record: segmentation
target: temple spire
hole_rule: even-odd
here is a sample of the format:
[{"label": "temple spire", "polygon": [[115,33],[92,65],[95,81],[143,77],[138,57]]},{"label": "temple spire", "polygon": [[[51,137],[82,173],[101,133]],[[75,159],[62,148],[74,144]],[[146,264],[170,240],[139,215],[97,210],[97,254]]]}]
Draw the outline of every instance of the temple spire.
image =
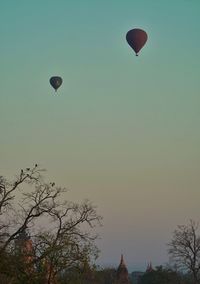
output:
[{"label": "temple spire", "polygon": [[124,259],[123,254],[121,254],[121,258],[120,263],[117,270],[117,283],[122,284],[130,284],[129,276],[127,267],[126,266]]},{"label": "temple spire", "polygon": [[152,272],[154,270],[152,266],[152,262],[150,261],[147,266],[146,272]]},{"label": "temple spire", "polygon": [[121,254],[121,258],[120,265],[126,266],[124,260],[123,254]]}]

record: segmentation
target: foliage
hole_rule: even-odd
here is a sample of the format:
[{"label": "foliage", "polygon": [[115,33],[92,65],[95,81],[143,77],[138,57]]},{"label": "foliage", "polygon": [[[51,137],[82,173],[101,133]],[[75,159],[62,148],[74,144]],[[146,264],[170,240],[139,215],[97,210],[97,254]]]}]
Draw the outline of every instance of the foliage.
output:
[{"label": "foliage", "polygon": [[177,284],[182,283],[181,281],[181,277],[174,271],[170,269],[164,268],[161,266],[157,267],[156,268],[156,269],[149,272],[144,273],[139,282],[139,284]]}]

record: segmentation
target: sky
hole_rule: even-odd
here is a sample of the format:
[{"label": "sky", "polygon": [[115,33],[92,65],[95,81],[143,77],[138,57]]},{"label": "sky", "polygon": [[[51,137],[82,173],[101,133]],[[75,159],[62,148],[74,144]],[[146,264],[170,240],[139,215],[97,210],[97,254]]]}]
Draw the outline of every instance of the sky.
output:
[{"label": "sky", "polygon": [[[187,224],[191,218],[199,222],[200,178],[200,130],[200,98],[199,94],[200,84],[199,76],[200,72],[199,0],[100,0],[42,0],[1,0],[0,6],[0,174],[10,177],[14,177],[18,170],[36,163],[47,170],[47,177],[59,184],[68,188],[67,199],[78,201],[89,198],[98,208],[98,213],[103,216],[103,227],[98,229],[101,239],[97,242],[101,251],[99,263],[105,265],[119,265],[121,252],[130,270],[144,269],[149,261],[154,265],[168,263],[167,245],[176,226],[180,224]],[[137,58],[126,42],[126,32],[133,28],[143,28],[148,34],[148,41]],[[49,84],[49,78],[55,75],[61,76],[64,82],[56,94]]]}]

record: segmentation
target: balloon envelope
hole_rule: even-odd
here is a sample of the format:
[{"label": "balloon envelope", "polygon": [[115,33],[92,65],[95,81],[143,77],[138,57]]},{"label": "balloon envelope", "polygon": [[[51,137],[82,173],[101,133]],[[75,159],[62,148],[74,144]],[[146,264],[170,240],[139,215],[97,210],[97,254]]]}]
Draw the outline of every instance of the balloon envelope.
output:
[{"label": "balloon envelope", "polygon": [[49,81],[50,81],[51,86],[55,89],[56,92],[58,88],[62,85],[62,81],[63,81],[61,77],[57,76],[52,76],[54,77],[51,77]]},{"label": "balloon envelope", "polygon": [[140,29],[133,29],[129,31],[128,31],[126,35],[126,39],[128,43],[135,52],[137,56],[138,54],[138,53],[142,48],[145,44],[148,38],[147,34],[144,30]]}]

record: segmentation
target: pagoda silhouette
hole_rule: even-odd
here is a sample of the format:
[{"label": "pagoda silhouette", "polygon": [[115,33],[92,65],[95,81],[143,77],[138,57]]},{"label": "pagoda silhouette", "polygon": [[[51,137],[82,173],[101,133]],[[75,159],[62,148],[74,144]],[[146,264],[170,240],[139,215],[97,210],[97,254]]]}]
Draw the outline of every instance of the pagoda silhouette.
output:
[{"label": "pagoda silhouette", "polygon": [[117,280],[117,284],[129,284],[131,283],[129,277],[128,270],[125,263],[124,258],[122,253],[121,258],[121,260],[117,270],[117,276],[116,274]]}]

